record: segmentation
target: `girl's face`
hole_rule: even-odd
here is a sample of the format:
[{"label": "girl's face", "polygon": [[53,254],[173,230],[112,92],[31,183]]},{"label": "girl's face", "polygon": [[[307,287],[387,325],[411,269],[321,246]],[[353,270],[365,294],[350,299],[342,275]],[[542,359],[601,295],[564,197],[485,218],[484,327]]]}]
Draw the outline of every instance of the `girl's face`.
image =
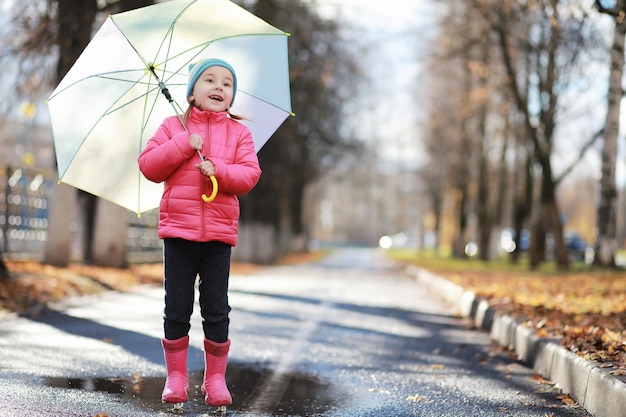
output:
[{"label": "girl's face", "polygon": [[204,71],[197,80],[193,88],[192,93],[193,103],[203,111],[219,112],[228,110],[233,97],[233,75],[228,69],[220,66],[211,66]]}]

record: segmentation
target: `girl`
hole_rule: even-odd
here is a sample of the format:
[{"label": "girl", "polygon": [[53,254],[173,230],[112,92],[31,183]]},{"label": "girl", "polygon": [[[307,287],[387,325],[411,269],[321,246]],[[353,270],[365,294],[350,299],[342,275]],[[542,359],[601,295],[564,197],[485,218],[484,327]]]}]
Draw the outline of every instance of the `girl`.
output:
[{"label": "girl", "polygon": [[[190,319],[193,310],[195,279],[199,275],[199,301],[204,335],[205,371],[202,389],[207,405],[222,407],[233,403],[225,381],[225,374],[230,343],[228,336],[230,307],[227,294],[230,266],[231,248],[236,244],[238,231],[239,203],[237,196],[248,192],[256,185],[261,173],[251,134],[247,127],[236,121],[237,117],[229,114],[237,89],[237,79],[234,69],[225,61],[213,58],[200,62],[190,67],[187,95],[189,106],[183,117],[187,131],[177,115],[166,118],[138,158],[139,167],[144,176],[151,181],[165,183],[161,202],[158,234],[164,241],[164,281],[165,295],[163,348],[167,371],[167,377],[161,400],[167,403],[181,403],[188,400],[187,354],[189,341]],[[210,176],[214,176],[220,186],[213,202],[206,203],[201,196],[211,194],[212,188]],[[202,152],[202,161],[197,152]]]}]

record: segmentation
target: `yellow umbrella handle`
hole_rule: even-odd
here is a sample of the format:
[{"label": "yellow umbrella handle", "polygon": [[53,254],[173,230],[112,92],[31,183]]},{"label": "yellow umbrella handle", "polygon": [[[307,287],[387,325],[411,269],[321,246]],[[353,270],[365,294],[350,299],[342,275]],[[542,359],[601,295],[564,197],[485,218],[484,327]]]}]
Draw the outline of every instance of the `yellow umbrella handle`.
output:
[{"label": "yellow umbrella handle", "polygon": [[202,196],[202,200],[207,203],[208,203],[214,200],[216,196],[218,189],[218,184],[216,179],[214,175],[211,175],[210,178],[213,187],[211,193],[208,197],[207,195],[203,193]]},{"label": "yellow umbrella handle", "polygon": [[[207,203],[208,203],[214,200],[218,191],[218,184],[216,179],[214,175],[210,175],[210,179],[212,183],[212,191],[210,195],[208,197],[207,195],[203,193],[202,196],[202,200]],[[205,161],[206,159],[198,149],[197,153],[200,158],[201,161]],[[181,122],[185,128],[187,130],[185,125],[181,119]]]}]

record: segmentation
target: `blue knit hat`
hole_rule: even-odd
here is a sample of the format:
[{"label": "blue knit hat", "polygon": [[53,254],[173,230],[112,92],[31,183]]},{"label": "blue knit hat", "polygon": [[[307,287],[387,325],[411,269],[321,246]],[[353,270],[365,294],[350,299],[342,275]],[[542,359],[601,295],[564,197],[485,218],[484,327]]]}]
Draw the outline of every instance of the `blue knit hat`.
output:
[{"label": "blue knit hat", "polygon": [[210,58],[198,62],[189,66],[189,79],[187,91],[187,97],[190,97],[192,94],[193,88],[197,80],[204,71],[208,68],[214,66],[219,66],[223,67],[227,69],[232,73],[233,79],[233,96],[230,105],[231,107],[233,103],[237,89],[237,80],[235,71],[231,65],[225,61],[217,58]]}]

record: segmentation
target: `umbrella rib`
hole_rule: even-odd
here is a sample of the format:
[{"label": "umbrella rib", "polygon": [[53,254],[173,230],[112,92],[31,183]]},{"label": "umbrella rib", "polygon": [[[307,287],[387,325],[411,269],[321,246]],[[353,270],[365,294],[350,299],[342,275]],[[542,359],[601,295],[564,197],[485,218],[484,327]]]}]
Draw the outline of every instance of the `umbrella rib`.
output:
[{"label": "umbrella rib", "polygon": [[[155,54],[158,56],[169,38],[166,56],[163,62],[164,67],[162,73],[165,75],[167,63],[173,58],[168,54],[171,49],[174,29],[176,23],[190,6],[199,0],[194,0],[181,9],[174,19],[172,21]],[[119,26],[116,21],[112,19],[113,24],[117,27],[120,33],[124,38],[136,54],[141,60],[145,66],[144,70],[150,70],[155,76],[160,84],[162,83],[155,71],[157,66],[157,62],[150,62],[137,50],[135,46],[128,38],[124,32]],[[188,51],[184,51],[176,56],[180,56]],[[192,61],[189,59],[186,64]],[[191,59],[195,59],[196,55]],[[183,69],[181,67],[177,70]],[[188,50],[194,49],[193,47]],[[210,41],[207,46],[211,43]],[[163,88],[161,84],[161,88]]]},{"label": "umbrella rib", "polygon": [[[110,114],[114,112],[119,110],[135,101],[140,99],[145,96],[147,98],[150,94],[150,90],[147,93],[140,96],[115,107],[115,104],[119,104],[119,99],[114,101],[112,105],[105,110],[98,118],[84,136],[85,138],[89,136],[92,132],[105,117]],[[141,126],[140,133],[142,137],[145,128],[147,119],[145,119]],[[127,88],[120,97],[120,98],[129,91]],[[148,87],[149,90],[152,83],[148,82],[149,83],[145,83]],[[139,83],[130,81],[133,85],[137,85]],[[65,172],[60,176],[61,180],[65,174]],[[152,90],[156,90],[157,87],[153,87]],[[78,150],[74,155],[75,156],[78,154]],[[82,143],[79,147],[79,150],[82,146]],[[68,168],[71,164],[71,160],[68,166]],[[122,81],[126,81],[128,80],[119,80]],[[93,78],[92,76],[87,78]],[[74,158],[72,156],[72,161]]]},{"label": "umbrella rib", "polygon": [[[113,19],[113,22],[127,42],[141,60],[145,66],[144,70],[149,70],[149,73],[153,75],[158,82],[158,86],[163,94],[168,100],[176,112],[182,111],[180,105],[172,99],[166,85],[159,77],[156,72],[156,68],[157,64],[154,62],[150,62],[141,54]],[[156,56],[158,56],[163,47],[167,39],[169,39],[166,56],[163,67],[162,74],[166,74],[166,67],[168,62],[173,58],[168,55],[172,44],[174,26],[183,14],[195,0],[184,7],[173,20],[169,27],[156,52]],[[148,99],[151,91],[147,92],[138,98],[145,97],[143,112],[143,121],[140,132],[140,136],[142,136],[147,122],[151,113],[155,106],[156,100],[148,107]],[[147,85],[148,91],[152,84],[150,75]],[[172,77],[176,75],[176,73],[172,73]],[[150,106],[151,110],[147,111]]]},{"label": "umbrella rib", "polygon": [[64,88],[58,91],[53,92],[53,93],[47,100],[49,101],[63,92],[69,89],[75,85],[87,80],[95,78],[109,79],[109,80],[133,83],[137,82],[134,80],[128,80],[124,78],[118,78],[113,76],[109,76],[109,74],[113,74],[130,73],[137,71],[144,71],[144,69],[125,69],[127,70],[122,70],[106,72],[89,75],[88,77],[81,78],[75,81],[68,85]]},{"label": "umbrella rib", "polygon": [[[166,74],[167,64],[171,58],[170,53],[172,45],[174,32],[174,28],[176,24],[191,5],[198,0],[194,0],[181,9],[174,19],[171,22],[167,32],[163,38],[158,49],[157,50],[156,55],[157,57],[163,47],[167,42],[167,47],[166,58],[163,63],[163,67],[162,74]],[[183,65],[187,65],[191,60],[189,60]],[[175,73],[181,70],[183,68],[179,68]],[[195,55],[194,57],[191,59],[195,59]],[[181,54],[176,56],[180,56]]]}]

